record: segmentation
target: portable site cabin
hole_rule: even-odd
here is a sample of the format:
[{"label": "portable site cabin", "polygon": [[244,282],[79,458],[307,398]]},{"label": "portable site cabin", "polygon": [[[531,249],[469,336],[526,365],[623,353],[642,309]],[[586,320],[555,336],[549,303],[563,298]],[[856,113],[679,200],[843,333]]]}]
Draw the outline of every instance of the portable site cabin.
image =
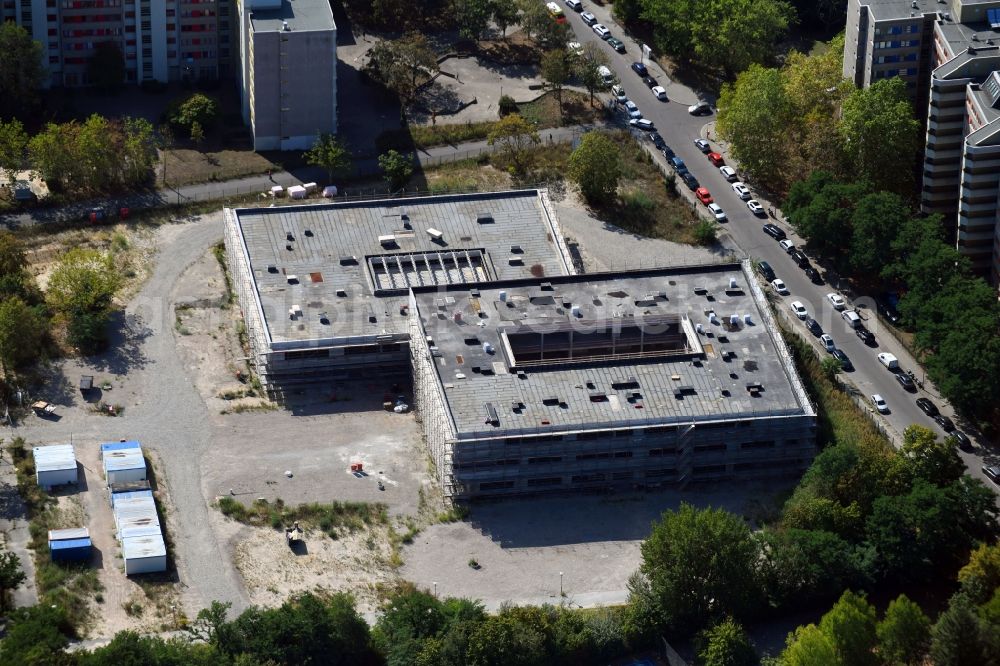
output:
[{"label": "portable site cabin", "polygon": [[166,547],[161,534],[131,537],[122,540],[122,553],[126,575],[160,572],[166,571]]},{"label": "portable site cabin", "polygon": [[71,528],[69,529],[50,530],[48,534],[48,540],[51,558],[52,562],[61,561],[85,562],[90,560],[92,545],[88,528]]},{"label": "portable site cabin", "polygon": [[47,490],[59,485],[78,483],[78,475],[77,462],[72,444],[59,444],[55,445],[34,447],[33,452],[36,471],[36,477],[38,485]]},{"label": "portable site cabin", "polygon": [[109,499],[113,507],[115,496],[119,494],[145,490],[152,490],[148,480],[143,480],[139,481],[129,481],[113,483],[108,484],[109,490]]},{"label": "portable site cabin", "polygon": [[115,496],[113,507],[116,529],[119,541],[130,537],[147,536],[161,533],[161,528],[151,491],[138,491],[133,493],[123,493]]},{"label": "portable site cabin", "polygon": [[101,445],[101,453],[106,480],[110,484],[115,483],[141,481],[147,479],[146,465],[139,442],[135,441],[107,443]]}]

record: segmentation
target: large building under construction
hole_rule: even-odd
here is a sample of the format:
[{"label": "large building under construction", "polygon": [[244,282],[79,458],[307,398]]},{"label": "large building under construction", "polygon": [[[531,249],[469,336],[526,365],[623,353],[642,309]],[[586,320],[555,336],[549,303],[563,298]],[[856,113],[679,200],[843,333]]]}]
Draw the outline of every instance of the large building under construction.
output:
[{"label": "large building under construction", "polygon": [[446,495],[460,499],[564,490],[677,486],[729,478],[764,478],[801,473],[814,456],[816,416],[748,262],[577,276],[545,190],[225,211],[227,252],[257,373],[273,397],[345,378],[412,373],[414,393],[431,454]]},{"label": "large building under construction", "polygon": [[411,350],[415,389],[428,443],[446,494],[459,498],[585,488],[683,486],[691,482],[795,475],[807,467],[814,454],[815,413],[748,263],[506,281],[433,290],[418,287],[411,291]]}]

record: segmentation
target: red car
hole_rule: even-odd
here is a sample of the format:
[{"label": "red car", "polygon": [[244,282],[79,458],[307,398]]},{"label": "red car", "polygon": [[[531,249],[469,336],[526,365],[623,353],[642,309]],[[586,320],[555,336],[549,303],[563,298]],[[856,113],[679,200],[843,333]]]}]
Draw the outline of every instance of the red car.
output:
[{"label": "red car", "polygon": [[715,152],[709,152],[707,155],[708,160],[716,167],[720,167],[725,164],[724,159],[721,155]]},{"label": "red car", "polygon": [[695,190],[695,194],[699,201],[704,204],[707,205],[714,201],[710,193],[707,189],[708,188],[700,187]]}]

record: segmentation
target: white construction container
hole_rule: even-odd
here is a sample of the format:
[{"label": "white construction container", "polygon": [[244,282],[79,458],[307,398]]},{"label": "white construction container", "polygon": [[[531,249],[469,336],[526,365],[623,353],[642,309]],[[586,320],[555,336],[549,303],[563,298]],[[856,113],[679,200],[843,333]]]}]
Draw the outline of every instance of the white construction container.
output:
[{"label": "white construction container", "polygon": [[131,537],[122,541],[122,554],[126,575],[162,572],[166,570],[166,547],[162,535],[155,535]]},{"label": "white construction container", "polygon": [[106,448],[102,445],[102,454],[104,470],[107,483],[120,483],[147,480],[146,464],[141,449],[137,442],[125,442],[126,445],[135,445],[128,448]]},{"label": "white construction container", "polygon": [[304,187],[307,193],[313,193],[317,188],[317,183],[313,182],[306,183],[301,187]]},{"label": "white construction container", "polygon": [[305,199],[307,196],[307,192],[306,188],[298,185],[290,186],[287,190],[289,197],[293,199]]},{"label": "white construction container", "polygon": [[78,483],[78,470],[74,450],[72,444],[59,444],[55,445],[34,447],[33,454],[36,471],[36,479],[39,486],[47,490],[60,485]]}]

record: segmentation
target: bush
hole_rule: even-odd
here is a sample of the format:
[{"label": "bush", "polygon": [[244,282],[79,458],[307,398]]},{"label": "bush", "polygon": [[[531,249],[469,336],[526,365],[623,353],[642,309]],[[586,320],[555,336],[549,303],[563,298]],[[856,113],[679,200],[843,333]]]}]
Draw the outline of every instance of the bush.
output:
[{"label": "bush", "polygon": [[718,241],[717,232],[717,226],[714,222],[703,220],[696,225],[694,233],[696,240],[700,245],[709,246],[713,245]]},{"label": "bush", "polygon": [[502,95],[499,101],[499,116],[502,117],[511,113],[516,113],[518,110],[518,106],[515,100],[510,95]]}]

